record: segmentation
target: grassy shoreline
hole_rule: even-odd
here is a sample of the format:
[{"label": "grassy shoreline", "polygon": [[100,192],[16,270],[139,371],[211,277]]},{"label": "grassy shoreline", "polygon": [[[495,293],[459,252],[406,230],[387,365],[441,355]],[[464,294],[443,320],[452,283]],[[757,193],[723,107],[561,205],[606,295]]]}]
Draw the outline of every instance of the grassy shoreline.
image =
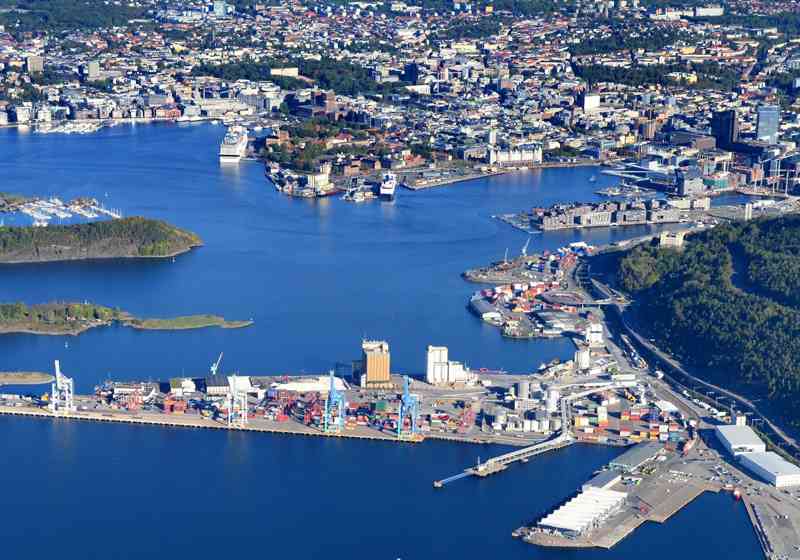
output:
[{"label": "grassy shoreline", "polygon": [[7,385],[37,385],[50,383],[55,379],[52,375],[40,372],[0,372],[0,386]]},{"label": "grassy shoreline", "polygon": [[220,316],[200,314],[200,315],[181,316],[168,319],[134,319],[123,321],[123,324],[139,330],[183,330],[204,328],[211,327],[218,327],[228,329],[244,328],[253,324],[252,320],[242,321],[229,321]]},{"label": "grassy shoreline", "polygon": [[171,318],[138,318],[130,313],[117,309],[85,303],[52,303],[29,306],[18,304],[0,304],[0,334],[27,334],[76,336],[90,329],[116,324],[139,330],[186,330],[215,327],[229,329],[244,328],[253,324],[253,320],[228,320],[221,316],[209,314],[201,314],[182,316]]}]

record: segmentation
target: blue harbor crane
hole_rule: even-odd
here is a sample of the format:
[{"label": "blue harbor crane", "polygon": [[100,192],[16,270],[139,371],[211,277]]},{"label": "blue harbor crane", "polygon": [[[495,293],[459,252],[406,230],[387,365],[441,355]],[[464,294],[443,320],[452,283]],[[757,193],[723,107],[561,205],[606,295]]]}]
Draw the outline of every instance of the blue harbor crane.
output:
[{"label": "blue harbor crane", "polygon": [[[418,420],[419,414],[419,397],[411,394],[409,390],[409,377],[404,375],[404,382],[403,393],[400,404],[397,431],[398,438],[404,438],[409,437],[413,439],[419,434]],[[410,421],[410,432],[406,433],[403,430],[404,422],[407,417]]]},{"label": "blue harbor crane", "polygon": [[[325,402],[325,408],[323,420],[323,431],[326,433],[339,433],[344,430],[345,416],[345,404],[344,394],[336,389],[334,373],[332,369],[329,374],[330,384],[328,396]],[[334,410],[338,415],[334,420],[333,416]]]}]

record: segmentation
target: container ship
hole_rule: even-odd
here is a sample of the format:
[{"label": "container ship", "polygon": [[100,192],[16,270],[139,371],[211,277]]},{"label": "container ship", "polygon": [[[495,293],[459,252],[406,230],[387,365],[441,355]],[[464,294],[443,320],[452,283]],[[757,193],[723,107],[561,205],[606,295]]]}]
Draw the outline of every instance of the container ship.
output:
[{"label": "container ship", "polygon": [[379,188],[379,195],[381,200],[393,201],[395,197],[395,193],[397,186],[397,180],[395,174],[391,172],[386,172],[383,176]]},{"label": "container ship", "polygon": [[246,151],[248,142],[247,130],[243,127],[239,126],[234,126],[229,128],[220,146],[219,156],[221,161],[237,161],[246,155]]}]

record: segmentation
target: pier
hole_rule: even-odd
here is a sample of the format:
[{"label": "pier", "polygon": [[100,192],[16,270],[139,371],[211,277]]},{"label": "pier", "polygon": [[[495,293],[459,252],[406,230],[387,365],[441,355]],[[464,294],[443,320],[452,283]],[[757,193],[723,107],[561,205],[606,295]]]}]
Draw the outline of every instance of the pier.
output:
[{"label": "pier", "polygon": [[466,469],[461,473],[434,482],[434,487],[440,488],[449,483],[470,476],[474,476],[485,477],[502,471],[506,469],[508,465],[518,461],[526,462],[531,457],[568,446],[576,442],[570,435],[561,434],[555,438],[544,442],[539,443],[489,459],[484,462],[480,462],[474,467]]},{"label": "pier", "polygon": [[647,521],[663,523],[706,491],[717,492],[721,490],[720,486],[697,479],[691,475],[665,470],[659,475],[646,479],[633,489],[622,485],[615,485],[614,490],[628,492],[626,503],[620,511],[603,521],[601,525],[584,534],[573,536],[534,527],[521,527],[514,532],[515,536],[520,537],[527,543],[547,547],[572,548],[596,548],[611,549]]}]

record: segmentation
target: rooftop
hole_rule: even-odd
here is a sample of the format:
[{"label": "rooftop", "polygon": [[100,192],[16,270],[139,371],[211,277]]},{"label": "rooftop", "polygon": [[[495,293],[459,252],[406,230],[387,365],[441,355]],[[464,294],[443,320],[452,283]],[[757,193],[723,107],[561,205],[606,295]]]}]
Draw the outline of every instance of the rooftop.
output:
[{"label": "rooftop", "polygon": [[750,461],[766,471],[776,476],[800,476],[800,467],[789,462],[779,455],[773,452],[757,452],[755,453],[743,453],[740,457]]},{"label": "rooftop", "polygon": [[596,522],[613,510],[626,499],[627,493],[596,488],[589,488],[538,522],[540,526],[548,527],[578,533],[584,532]]},{"label": "rooftop", "polygon": [[627,451],[609,463],[610,467],[624,470],[625,471],[630,471],[634,470],[646,462],[654,458],[663,447],[662,443],[656,442],[642,442]]},{"label": "rooftop", "polygon": [[728,425],[716,426],[716,432],[720,435],[733,447],[763,446],[764,444],[757,434],[748,426]]}]

